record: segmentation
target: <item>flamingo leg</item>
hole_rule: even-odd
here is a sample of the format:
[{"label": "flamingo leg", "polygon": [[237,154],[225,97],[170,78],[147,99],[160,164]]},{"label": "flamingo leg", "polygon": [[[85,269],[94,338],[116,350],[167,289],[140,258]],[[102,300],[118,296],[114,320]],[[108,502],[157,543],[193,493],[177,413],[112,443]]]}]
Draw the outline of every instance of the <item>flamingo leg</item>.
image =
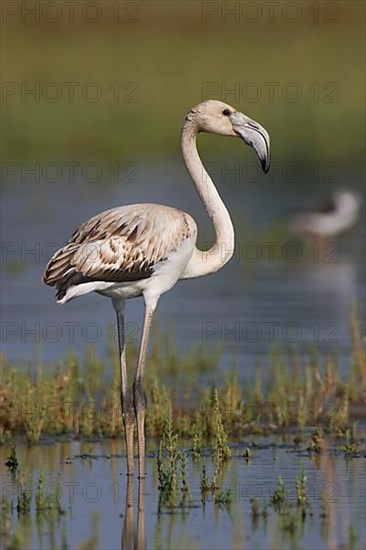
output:
[{"label": "flamingo leg", "polygon": [[146,404],[146,397],[143,389],[142,382],[147,352],[148,343],[153,313],[155,308],[150,305],[146,304],[144,322],[139,355],[137,368],[133,386],[133,391],[134,403],[137,425],[138,447],[139,478],[144,478],[146,473],[145,466],[145,426]]},{"label": "flamingo leg", "polygon": [[133,445],[134,441],[134,434],[135,416],[132,396],[128,389],[126,355],[125,343],[124,308],[124,303],[114,303],[117,315],[118,336],[120,361],[121,387],[121,406],[125,437],[127,460],[127,475],[133,475],[134,471],[134,449]]}]

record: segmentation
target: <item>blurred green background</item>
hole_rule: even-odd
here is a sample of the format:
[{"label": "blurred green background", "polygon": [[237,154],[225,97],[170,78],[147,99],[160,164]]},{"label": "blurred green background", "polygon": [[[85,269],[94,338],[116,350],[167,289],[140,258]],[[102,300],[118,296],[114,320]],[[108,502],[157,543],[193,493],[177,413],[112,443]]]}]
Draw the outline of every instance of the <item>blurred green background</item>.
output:
[{"label": "blurred green background", "polygon": [[[77,2],[71,12],[61,0],[57,2],[7,2],[2,14],[2,107],[3,161],[18,162],[81,160],[104,162],[175,159],[179,154],[179,134],[184,115],[189,108],[207,98],[223,99],[263,124],[271,135],[274,160],[282,162],[289,160],[311,164],[318,161],[336,162],[348,167],[357,175],[362,171],[365,142],[364,120],[365,3],[361,1],[310,2],[157,2],[153,1],[131,2]],[[203,151],[210,155],[236,157],[241,146],[233,147],[231,140],[205,139]],[[30,14],[32,4],[40,5],[35,15]],[[35,94],[25,92],[35,89]]]}]

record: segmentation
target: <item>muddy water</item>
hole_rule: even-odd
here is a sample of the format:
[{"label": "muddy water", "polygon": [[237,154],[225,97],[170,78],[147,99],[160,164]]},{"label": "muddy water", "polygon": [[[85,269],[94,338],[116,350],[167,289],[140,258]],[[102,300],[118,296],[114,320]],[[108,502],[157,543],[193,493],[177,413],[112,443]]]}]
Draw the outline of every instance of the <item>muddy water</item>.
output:
[{"label": "muddy water", "polygon": [[[1,481],[3,505],[2,516],[2,536],[4,544],[9,531],[16,532],[21,541],[21,549],[86,548],[132,548],[134,538],[138,548],[207,549],[251,548],[262,549],[294,548],[299,549],[315,548],[320,549],[365,548],[365,443],[360,457],[345,461],[343,454],[330,446],[322,457],[313,458],[292,443],[293,436],[279,440],[257,439],[250,461],[243,459],[243,446],[232,448],[233,456],[225,470],[222,488],[224,492],[230,489],[233,501],[227,506],[213,503],[213,497],[208,497],[205,506],[201,503],[200,482],[202,463],[195,465],[188,453],[187,474],[190,495],[184,508],[158,508],[159,493],[153,443],[147,462],[147,478],[143,484],[133,479],[128,486],[126,474],[126,462],[121,441],[99,443],[61,442],[35,447],[17,446],[21,475],[17,482],[2,466]],[[253,517],[250,502],[251,496],[257,498],[261,513],[277,486],[278,476],[283,477],[288,501],[292,504],[291,510],[282,515],[269,505],[266,516]],[[54,495],[56,491],[59,495],[63,514],[55,517],[52,511],[36,514],[34,497],[41,470],[44,477],[44,495]],[[296,498],[295,481],[303,468],[306,474],[306,484],[309,506],[303,519],[296,512]],[[33,499],[30,514],[17,516],[16,484],[20,483]],[[0,447],[0,463],[3,465],[9,453],[9,448]],[[205,461],[208,475],[212,475],[212,460],[207,455]]]},{"label": "muddy water", "polygon": [[[337,353],[345,369],[350,350],[349,314],[351,302],[364,303],[365,271],[363,260],[364,223],[360,222],[342,238],[335,249],[329,249],[327,260],[320,261],[312,250],[306,255],[290,245],[295,240],[290,235],[284,243],[291,246],[276,245],[282,259],[271,262],[268,242],[277,243],[277,239],[270,229],[279,225],[285,213],[306,203],[328,195],[338,185],[291,185],[277,182],[236,183],[228,180],[218,185],[231,213],[236,230],[236,253],[231,262],[214,276],[180,283],[160,301],[157,317],[162,330],[173,334],[179,351],[200,343],[209,354],[220,345],[223,351],[218,377],[236,360],[242,381],[250,380],[255,360],[266,355],[274,341],[287,349],[295,343],[302,353],[314,346],[327,353]],[[65,306],[55,306],[53,291],[42,284],[40,278],[48,258],[57,247],[62,245],[80,223],[95,213],[119,204],[138,202],[159,202],[179,207],[192,213],[200,225],[201,242],[209,241],[212,235],[209,223],[183,168],[175,166],[151,167],[141,165],[134,182],[105,186],[81,181],[51,183],[47,181],[20,183],[16,180],[3,187],[2,220],[2,351],[8,358],[32,361],[36,349],[42,360],[52,361],[61,357],[71,348],[82,356],[86,346],[93,344],[98,355],[104,357],[107,352],[107,328],[114,315],[109,301],[97,295],[87,295]],[[142,307],[141,300],[131,300],[127,307],[128,340],[139,341]],[[349,187],[359,187],[356,182]]]}]

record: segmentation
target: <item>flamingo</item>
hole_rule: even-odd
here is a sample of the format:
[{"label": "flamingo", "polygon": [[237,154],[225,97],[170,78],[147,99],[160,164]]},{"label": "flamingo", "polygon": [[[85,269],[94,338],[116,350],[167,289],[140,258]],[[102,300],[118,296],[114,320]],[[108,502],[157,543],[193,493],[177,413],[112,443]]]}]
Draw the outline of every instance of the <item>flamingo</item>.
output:
[{"label": "flamingo", "polygon": [[[215,243],[207,252],[196,248],[197,226],[193,218],[186,212],[160,204],[136,204],[121,206],[103,212],[89,219],[76,230],[66,245],[55,253],[47,265],[43,277],[45,283],[56,288],[57,303],[64,304],[70,300],[93,291],[111,298],[117,318],[121,384],[121,405],[127,456],[127,475],[134,475],[134,430],[137,425],[138,461],[138,474],[140,479],[145,477],[145,427],[146,399],[143,387],[143,380],[150,328],[154,311],[161,295],[171,289],[178,280],[196,278],[216,272],[228,262],[234,251],[234,230],[230,216],[211,178],[203,166],[197,150],[196,139],[199,132],[211,133],[223,136],[239,137],[256,151],[264,172],[268,173],[270,162],[270,141],[268,133],[261,125],[222,101],[207,100],[192,108],[186,115],[181,134],[181,147],[185,165],[215,229]],[[125,345],[124,314],[125,300],[143,296],[145,306],[143,328],[135,376],[132,387],[128,387]]]},{"label": "flamingo", "polygon": [[319,245],[324,245],[327,239],[332,237],[335,238],[339,234],[348,230],[355,224],[359,217],[359,213],[362,202],[362,199],[359,193],[348,189],[340,189],[333,193],[329,201],[317,209],[301,212],[293,216],[290,221],[290,227],[293,233],[309,241],[313,237]]}]

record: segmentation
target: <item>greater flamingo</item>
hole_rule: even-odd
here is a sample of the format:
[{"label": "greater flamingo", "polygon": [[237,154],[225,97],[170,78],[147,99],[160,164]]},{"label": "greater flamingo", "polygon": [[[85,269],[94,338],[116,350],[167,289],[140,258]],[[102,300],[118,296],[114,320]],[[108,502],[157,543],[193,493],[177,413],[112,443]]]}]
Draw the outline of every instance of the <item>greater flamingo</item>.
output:
[{"label": "greater flamingo", "polygon": [[[215,244],[206,252],[196,249],[197,226],[193,218],[185,212],[171,207],[158,204],[136,204],[117,207],[92,217],[77,229],[65,246],[56,252],[46,267],[43,280],[48,285],[57,287],[57,303],[63,304],[74,298],[93,291],[111,298],[117,316],[121,380],[121,403],[127,454],[127,474],[132,475],[134,471],[133,445],[135,421],[137,425],[138,451],[138,470],[140,479],[145,476],[145,422],[146,400],[142,385],[151,321],[159,298],[165,292],[171,289],[179,279],[189,279],[216,272],[230,259],[234,250],[234,231],[230,216],[213,182],[201,162],[196,145],[196,139],[199,131],[225,136],[239,137],[255,149],[265,173],[269,171],[270,155],[270,142],[268,133],[262,126],[227,104],[217,100],[206,100],[190,110],[185,118],[181,135],[181,145],[184,162],[214,227],[215,233]],[[128,388],[124,328],[124,308],[126,299],[142,296],[145,304],[145,312],[142,336],[136,372],[132,388]]]},{"label": "greater flamingo", "polygon": [[362,199],[359,193],[351,190],[343,189],[335,192],[327,203],[320,205],[317,209],[305,211],[297,214],[292,217],[290,221],[290,227],[293,232],[306,240],[313,238],[320,244],[324,244],[327,238],[335,238],[341,233],[352,227],[356,222],[359,217],[359,213],[362,202]]}]

